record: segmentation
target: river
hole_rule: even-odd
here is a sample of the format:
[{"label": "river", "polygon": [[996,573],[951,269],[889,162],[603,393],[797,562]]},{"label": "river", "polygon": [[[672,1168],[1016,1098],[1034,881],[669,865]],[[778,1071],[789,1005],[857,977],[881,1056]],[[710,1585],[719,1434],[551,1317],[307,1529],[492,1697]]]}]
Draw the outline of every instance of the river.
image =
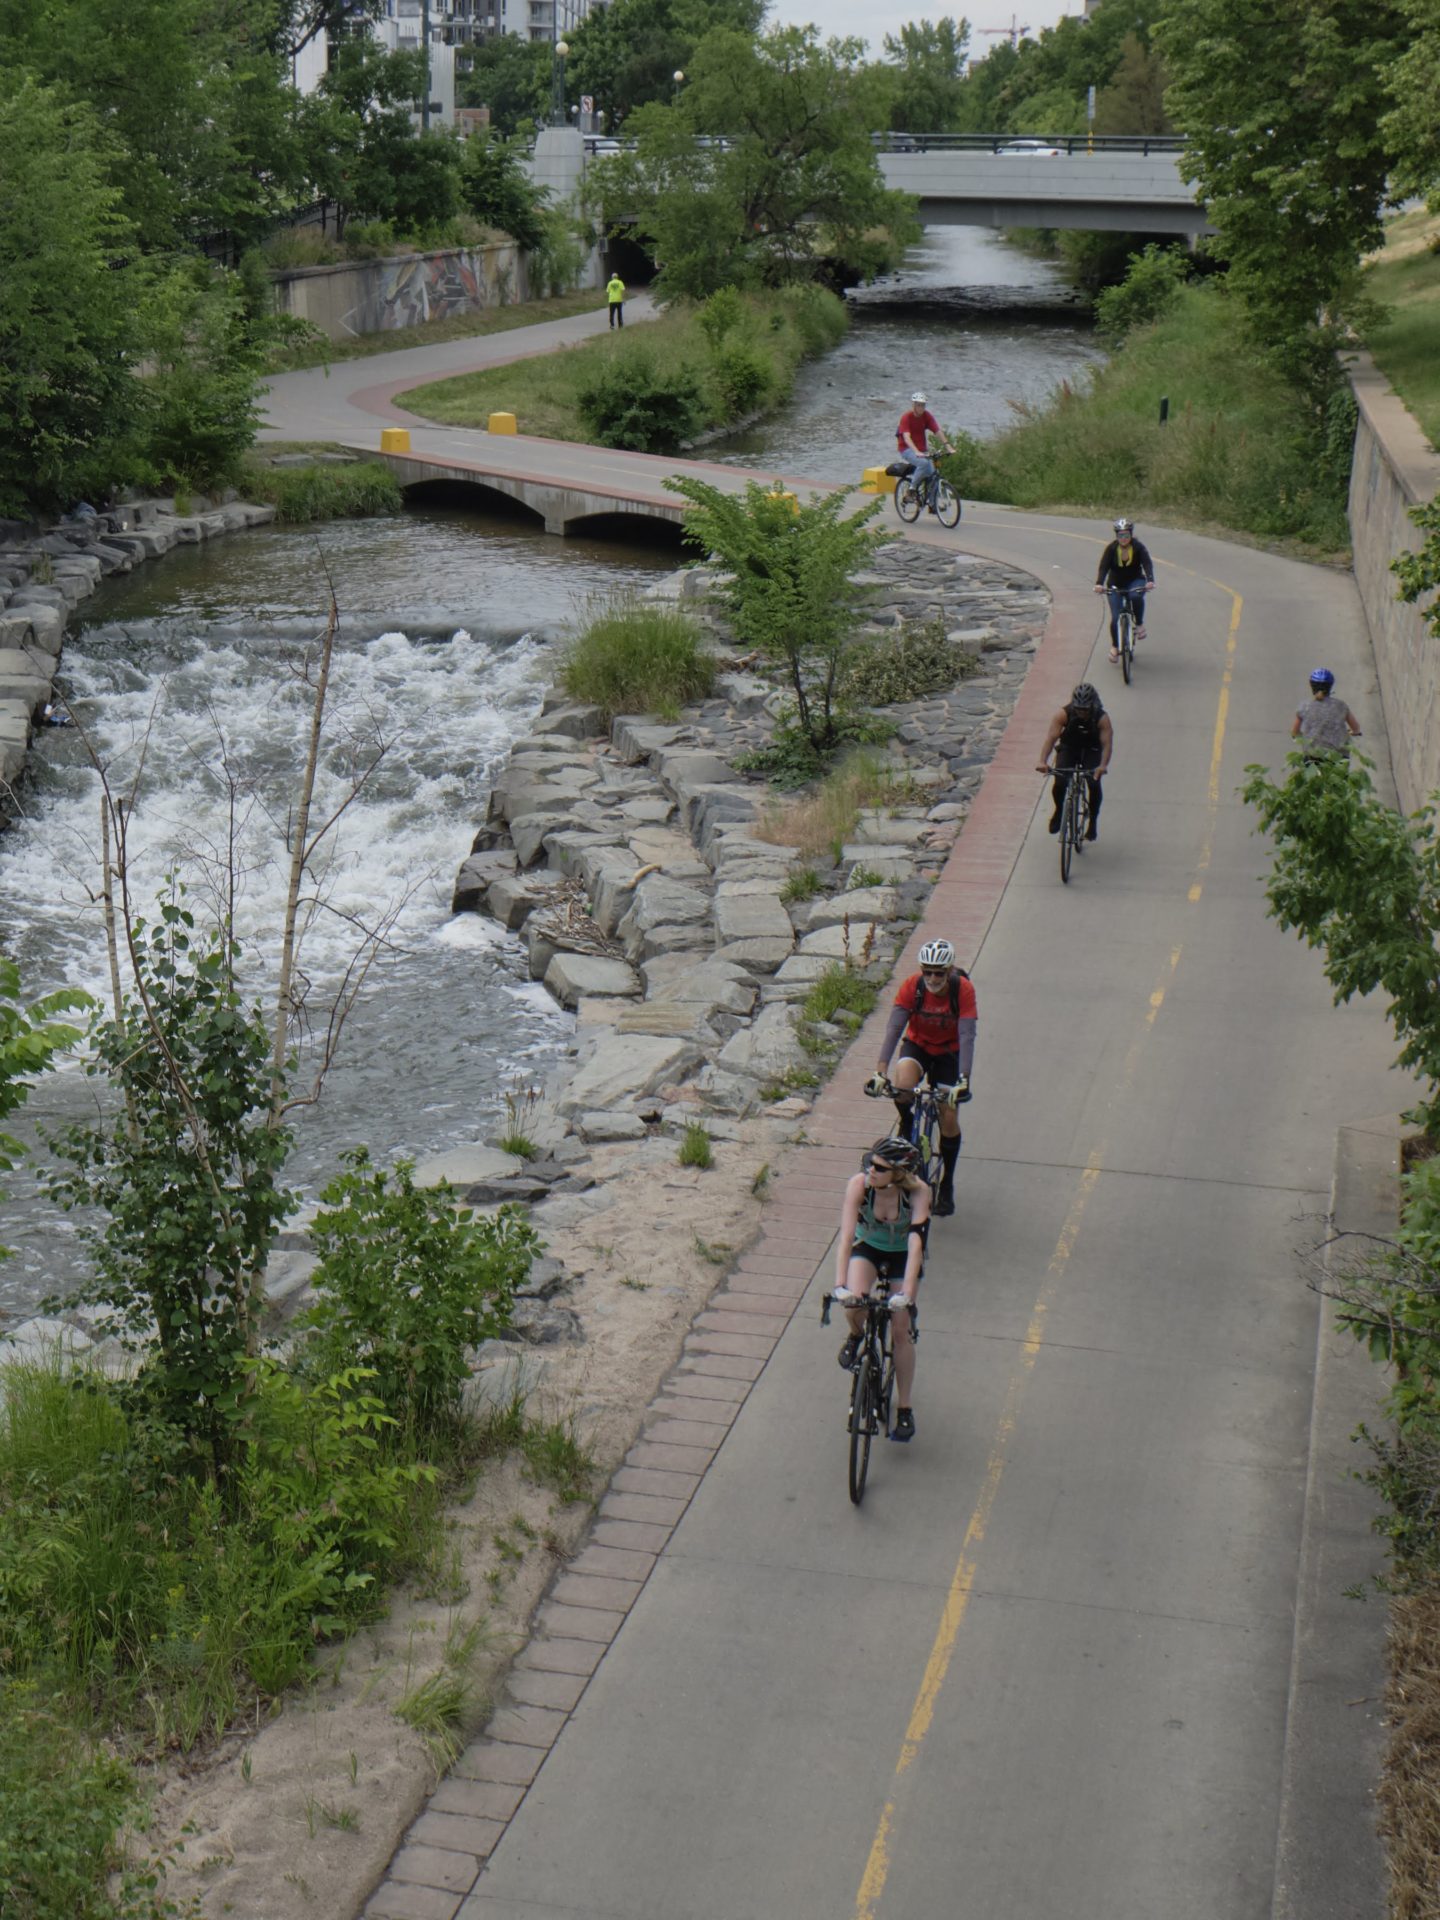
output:
[{"label": "river", "polygon": [[[115,783],[125,786],[144,744],[145,776],[131,830],[132,889],[141,911],[177,865],[203,904],[206,863],[224,843],[232,790],[242,794],[241,890],[236,923],[259,992],[282,895],[279,842],[304,723],[291,672],[301,646],[323,628],[328,579],[341,609],[335,741],[322,776],[326,796],[341,794],[355,750],[378,733],[389,743],[380,771],[345,817],[333,864],[334,896],[306,948],[318,1003],[342,974],[353,946],[351,922],[408,893],[392,935],[395,953],[368,983],[322,1101],[299,1116],[291,1182],[313,1193],[347,1146],[363,1141],[382,1162],[402,1151],[418,1156],[492,1132],[507,1093],[536,1081],[563,1051],[572,1023],[526,975],[520,943],[477,916],[450,917],[450,883],[479,817],[492,768],[529,723],[552,671],[556,636],[587,608],[673,566],[673,551],[550,538],[514,520],[429,504],[393,517],[298,530],[264,530],[185,549],[106,584],[87,602],[64,651],[64,678]],[[924,386],[941,421],[986,438],[1098,357],[1089,334],[1075,323],[1059,273],[977,229],[931,229],[900,277],[854,297],[854,326],[838,351],[803,371],[791,402],[753,434],[707,449],[707,457],[758,468],[842,475],[889,457],[895,421],[913,387]],[[0,840],[0,943],[18,959],[29,994],[65,982],[106,991],[97,909],[98,783],[75,734],[55,731],[39,740],[23,820]],[[74,1279],[84,1258],[74,1225],[37,1192],[37,1159],[10,1177],[1,1238],[18,1256],[0,1266],[0,1322]],[[27,1137],[94,1110],[94,1086],[72,1069],[45,1078],[22,1116]]]}]

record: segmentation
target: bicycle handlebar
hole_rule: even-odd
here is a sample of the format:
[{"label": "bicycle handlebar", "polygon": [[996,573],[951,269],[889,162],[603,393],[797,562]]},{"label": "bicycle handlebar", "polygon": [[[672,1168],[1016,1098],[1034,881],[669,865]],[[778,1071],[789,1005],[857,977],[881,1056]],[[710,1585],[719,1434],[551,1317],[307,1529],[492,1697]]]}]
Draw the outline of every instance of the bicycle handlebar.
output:
[{"label": "bicycle handlebar", "polygon": [[932,1093],[939,1102],[946,1104],[957,1104],[959,1095],[969,1090],[968,1081],[951,1084],[933,1084],[923,1077],[913,1089],[899,1089],[886,1077],[878,1087],[868,1080],[863,1088],[867,1097],[894,1099],[898,1092],[907,1092],[913,1096],[925,1092]]}]

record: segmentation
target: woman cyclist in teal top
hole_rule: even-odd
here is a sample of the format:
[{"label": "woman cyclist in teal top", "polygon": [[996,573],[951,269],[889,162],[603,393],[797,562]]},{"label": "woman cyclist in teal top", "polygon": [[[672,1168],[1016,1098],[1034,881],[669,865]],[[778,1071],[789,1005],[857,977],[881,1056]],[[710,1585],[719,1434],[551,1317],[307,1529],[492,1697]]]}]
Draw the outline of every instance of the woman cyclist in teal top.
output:
[{"label": "woman cyclist in teal top", "polygon": [[911,1391],[915,1369],[913,1315],[922,1274],[932,1199],[930,1187],[918,1176],[919,1152],[910,1142],[893,1137],[880,1141],[863,1157],[862,1169],[846,1182],[838,1244],[834,1299],[845,1308],[851,1331],[839,1354],[841,1367],[853,1369],[863,1333],[865,1302],[878,1277],[884,1276],[894,1288],[890,1297],[898,1406],[891,1438],[908,1442],[916,1433]]}]

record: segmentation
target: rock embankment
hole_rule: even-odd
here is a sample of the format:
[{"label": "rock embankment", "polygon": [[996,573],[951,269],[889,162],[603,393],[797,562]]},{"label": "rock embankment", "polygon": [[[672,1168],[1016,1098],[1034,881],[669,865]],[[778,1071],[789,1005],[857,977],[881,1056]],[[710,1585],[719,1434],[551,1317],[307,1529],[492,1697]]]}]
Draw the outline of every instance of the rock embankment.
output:
[{"label": "rock embankment", "polygon": [[[574,1056],[547,1092],[564,1134],[584,1142],[640,1136],[645,1127],[706,1115],[747,1116],[814,1085],[849,1032],[843,1022],[804,1019],[801,1004],[814,983],[834,967],[882,980],[919,916],[999,738],[1043,626],[1049,597],[1031,576],[968,556],[907,548],[885,551],[864,583],[871,591],[858,638],[941,622],[955,657],[956,680],[933,695],[883,708],[896,733],[882,754],[882,789],[840,843],[804,851],[779,799],[743,762],[771,742],[785,691],[730,658],[711,698],[671,723],[627,715],[606,726],[599,711],[553,694],[496,779],[471,854],[457,874],[454,907],[488,913],[526,943],[530,973],[577,1015]],[[692,606],[725,658],[728,638],[712,602],[715,576],[698,569],[674,576],[662,589]]]},{"label": "rock embankment", "polygon": [[49,527],[0,518],[0,821],[12,805],[12,789],[23,771],[31,735],[50,704],[67,622],[78,605],[110,574],[128,572],[141,561],[159,557],[177,545],[197,543],[220,534],[269,523],[276,516],[274,507],[234,502],[190,514],[176,513],[173,501],[132,500],[101,512],[82,510]]}]

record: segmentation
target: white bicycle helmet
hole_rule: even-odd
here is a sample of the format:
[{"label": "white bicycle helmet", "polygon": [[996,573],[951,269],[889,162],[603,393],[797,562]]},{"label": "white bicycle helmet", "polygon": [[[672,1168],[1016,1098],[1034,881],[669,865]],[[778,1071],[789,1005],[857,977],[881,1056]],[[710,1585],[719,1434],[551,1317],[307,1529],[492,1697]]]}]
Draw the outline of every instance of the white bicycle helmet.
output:
[{"label": "white bicycle helmet", "polygon": [[925,408],[928,404],[927,395],[923,392],[914,392],[911,396],[911,407]]},{"label": "white bicycle helmet", "polygon": [[929,968],[952,967],[955,962],[955,949],[952,943],[944,938],[924,944],[919,953],[919,964],[922,969]]}]

